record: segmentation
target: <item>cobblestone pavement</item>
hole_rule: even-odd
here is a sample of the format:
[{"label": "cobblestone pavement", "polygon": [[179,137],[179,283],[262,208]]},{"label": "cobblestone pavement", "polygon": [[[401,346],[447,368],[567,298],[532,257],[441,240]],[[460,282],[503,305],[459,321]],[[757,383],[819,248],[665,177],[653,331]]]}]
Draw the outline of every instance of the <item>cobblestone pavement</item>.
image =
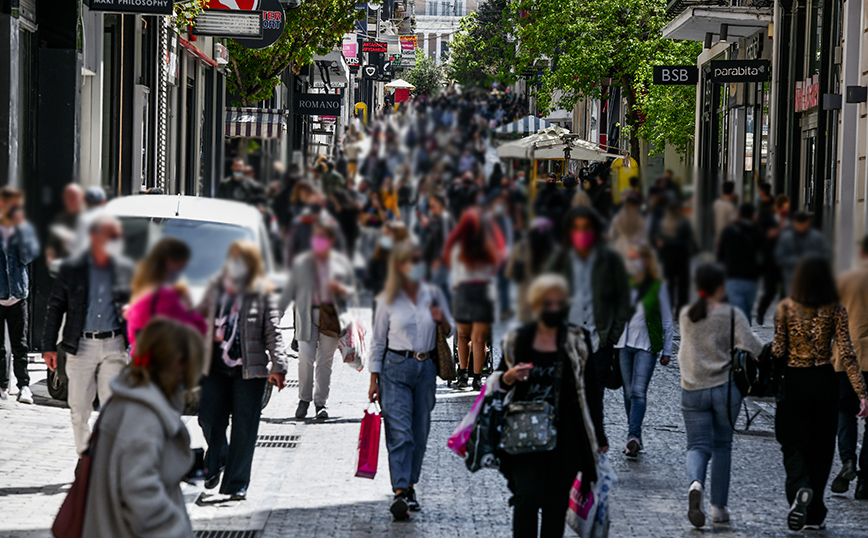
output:
[{"label": "cobblestone pavement", "polygon": [[[497,472],[487,470],[470,475],[459,458],[446,448],[446,439],[472,403],[476,393],[457,393],[439,385],[429,445],[419,489],[423,510],[406,523],[393,523],[387,511],[390,495],[385,445],[381,445],[379,472],[374,480],[353,478],[360,419],[365,407],[368,372],[357,373],[336,361],[330,403],[331,419],[323,423],[293,420],[297,397],[294,387],[274,395],[263,415],[259,435],[296,436],[285,440],[294,447],[257,448],[248,501],[224,503],[219,495],[202,496],[200,488],[185,487],[188,509],[197,531],[250,530],[260,537],[274,537],[475,536],[511,536],[511,518],[505,481]],[[678,363],[657,368],[651,383],[645,429],[645,451],[636,462],[625,461],[619,450],[627,431],[620,392],[608,391],[605,402],[607,432],[613,445],[611,458],[620,478],[613,496],[611,537],[665,537],[684,536],[757,537],[799,536],[786,530],[784,518],[787,507],[782,492],[784,479],[779,448],[773,437],[772,403],[751,404],[752,411],[760,413],[749,435],[736,435],[730,503],[734,522],[694,531],[686,520],[685,435],[679,406]],[[68,410],[44,397],[44,368],[40,362],[30,365],[35,382],[36,406],[17,405],[13,398],[0,404],[0,537],[49,537],[49,527],[71,481],[75,460]],[[827,531],[810,534],[827,537],[868,537],[868,504],[826,492],[830,512]],[[194,417],[186,417],[196,445],[201,445],[201,434]],[[764,340],[771,339],[771,329],[757,328]],[[288,378],[296,379],[294,360]]]}]

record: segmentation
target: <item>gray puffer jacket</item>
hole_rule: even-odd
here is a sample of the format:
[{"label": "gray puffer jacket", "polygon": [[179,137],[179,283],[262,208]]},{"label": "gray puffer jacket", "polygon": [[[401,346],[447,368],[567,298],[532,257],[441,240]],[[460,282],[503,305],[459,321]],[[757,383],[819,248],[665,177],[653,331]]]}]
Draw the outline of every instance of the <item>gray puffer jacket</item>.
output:
[{"label": "gray puffer jacket", "polygon": [[[277,304],[277,297],[268,291],[264,282],[256,282],[243,295],[240,318],[244,321],[239,326],[242,346],[243,379],[264,378],[273,373],[287,373],[288,361],[281,332],[278,327],[282,316]],[[213,353],[215,320],[220,297],[223,292],[222,279],[218,279],[210,284],[198,309],[208,323],[208,332],[205,339],[205,355],[203,363],[203,375],[209,375]]]}]

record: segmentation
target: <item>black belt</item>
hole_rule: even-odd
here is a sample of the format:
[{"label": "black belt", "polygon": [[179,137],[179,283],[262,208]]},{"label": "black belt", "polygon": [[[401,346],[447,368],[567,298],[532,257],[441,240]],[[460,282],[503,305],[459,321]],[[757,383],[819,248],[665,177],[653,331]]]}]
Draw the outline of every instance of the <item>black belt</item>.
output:
[{"label": "black belt", "polygon": [[433,359],[437,352],[436,348],[430,351],[424,352],[418,352],[407,350],[395,350],[387,347],[387,351],[403,356],[407,358],[414,358],[419,361],[424,361],[429,359]]},{"label": "black belt", "polygon": [[82,338],[89,339],[100,340],[113,338],[117,336],[120,336],[124,333],[119,329],[110,331],[94,332],[82,332]]}]

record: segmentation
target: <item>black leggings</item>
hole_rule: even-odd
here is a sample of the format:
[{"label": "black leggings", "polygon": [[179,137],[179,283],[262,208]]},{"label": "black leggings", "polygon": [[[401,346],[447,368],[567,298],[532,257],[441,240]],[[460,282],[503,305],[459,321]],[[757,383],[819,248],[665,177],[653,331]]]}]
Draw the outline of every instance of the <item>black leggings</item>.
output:
[{"label": "black leggings", "polygon": [[510,457],[511,483],[514,495],[512,501],[514,509],[514,538],[537,538],[539,512],[542,511],[542,522],[539,534],[540,538],[562,538],[571,487],[578,471],[569,458],[556,448],[554,451]]}]

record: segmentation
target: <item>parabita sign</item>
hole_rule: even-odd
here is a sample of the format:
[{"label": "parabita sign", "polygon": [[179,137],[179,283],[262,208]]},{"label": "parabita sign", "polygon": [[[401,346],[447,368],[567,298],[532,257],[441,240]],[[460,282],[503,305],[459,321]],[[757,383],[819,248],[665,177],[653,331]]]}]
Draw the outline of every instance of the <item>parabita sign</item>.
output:
[{"label": "parabita sign", "polygon": [[769,80],[771,72],[770,65],[768,60],[726,60],[722,61],[713,61],[708,63],[703,69],[712,82],[721,83],[760,82],[765,82]]}]

